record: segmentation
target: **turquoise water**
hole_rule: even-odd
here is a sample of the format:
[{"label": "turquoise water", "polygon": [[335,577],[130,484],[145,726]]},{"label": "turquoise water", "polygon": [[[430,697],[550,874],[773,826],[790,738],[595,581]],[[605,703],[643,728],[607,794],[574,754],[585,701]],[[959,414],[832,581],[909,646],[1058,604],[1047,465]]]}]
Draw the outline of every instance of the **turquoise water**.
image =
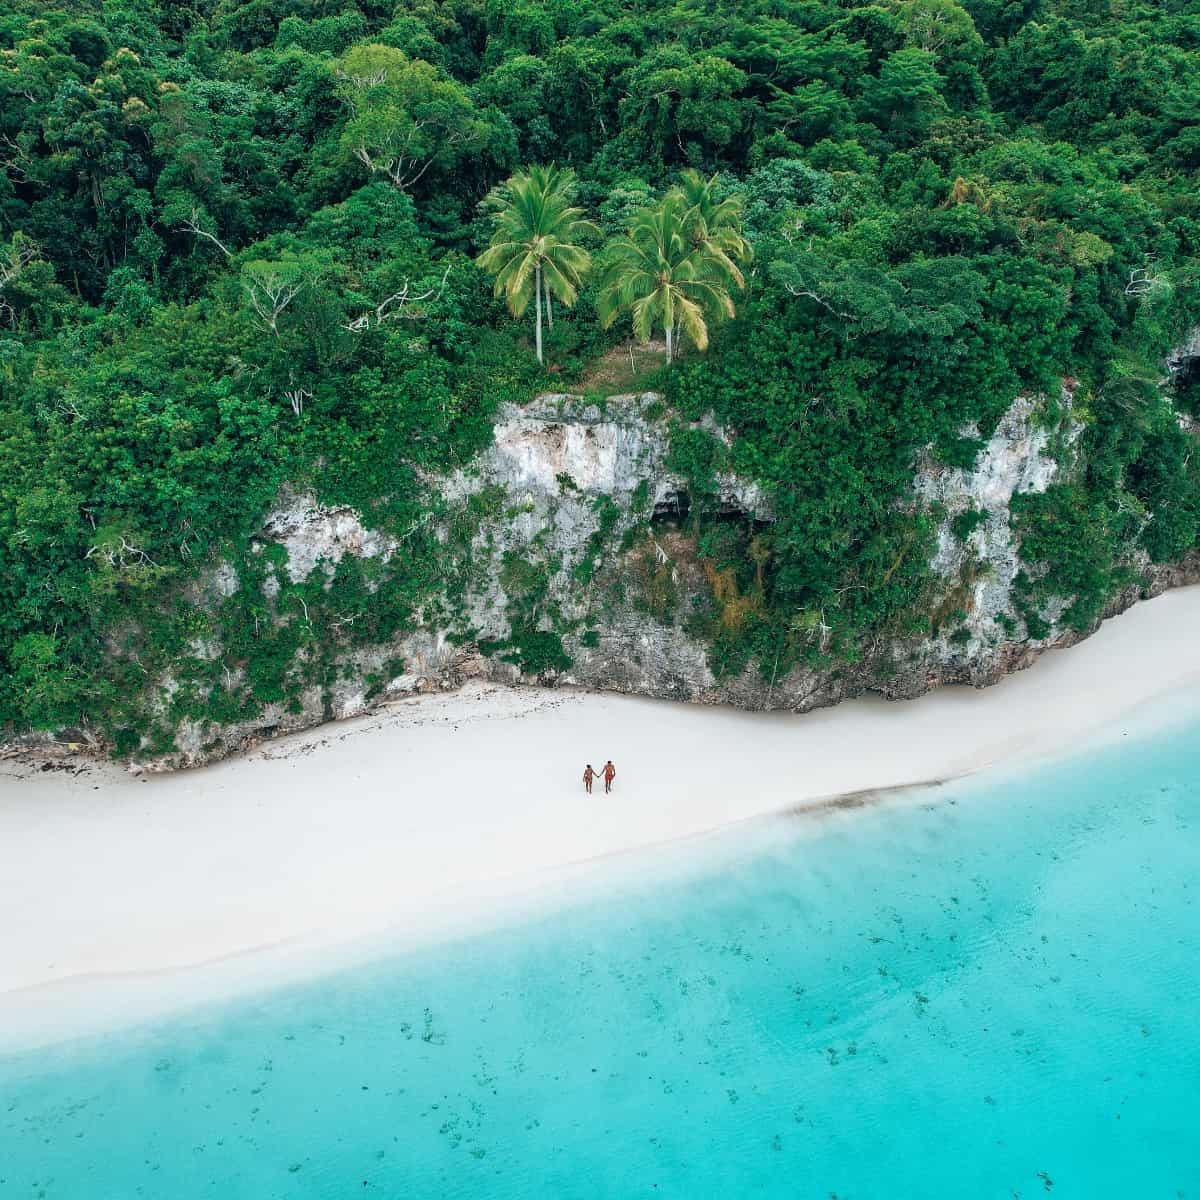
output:
[{"label": "turquoise water", "polygon": [[951,785],[920,798],[823,818],[782,821],[772,842],[733,831],[722,864],[655,884],[649,855],[645,879],[515,927],[412,952],[156,1026],[0,1060],[0,1197],[96,1200],[309,1197],[786,1197],[801,1200],[1200,1199],[1200,725],[1017,778]]}]

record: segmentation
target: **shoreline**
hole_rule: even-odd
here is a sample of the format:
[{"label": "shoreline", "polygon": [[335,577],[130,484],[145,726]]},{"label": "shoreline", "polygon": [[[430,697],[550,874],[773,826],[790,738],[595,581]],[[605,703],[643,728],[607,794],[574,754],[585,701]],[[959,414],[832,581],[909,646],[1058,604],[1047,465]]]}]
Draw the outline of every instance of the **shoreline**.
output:
[{"label": "shoreline", "polygon": [[[377,713],[281,738],[201,770],[135,777],[108,763],[66,770],[0,761],[0,910],[7,915],[0,941],[0,1048],[62,1040],[220,997],[313,977],[342,955],[453,936],[560,902],[587,868],[602,863],[604,875],[675,869],[728,852],[731,827],[763,820],[838,813],[991,769],[1023,768],[1044,757],[1065,757],[1139,727],[1156,728],[1200,700],[1199,586],[1166,593],[1106,622],[1094,636],[986,689],[945,687],[905,703],[866,697],[805,714],[761,713],[602,694],[483,686],[392,703]],[[585,797],[578,776],[589,757],[595,766],[611,755],[618,767],[615,792]]]}]

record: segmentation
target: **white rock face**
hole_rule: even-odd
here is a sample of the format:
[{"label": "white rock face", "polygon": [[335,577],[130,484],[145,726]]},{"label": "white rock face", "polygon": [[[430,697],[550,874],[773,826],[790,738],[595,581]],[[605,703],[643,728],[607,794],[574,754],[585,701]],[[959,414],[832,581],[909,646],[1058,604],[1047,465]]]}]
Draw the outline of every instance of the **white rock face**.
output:
[{"label": "white rock face", "polygon": [[[1193,329],[1189,339],[1173,350],[1167,359],[1168,381],[1172,386],[1178,386],[1185,370],[1193,380],[1200,372],[1200,327]],[[1175,416],[1182,431],[1192,436],[1200,435],[1200,421],[1186,412],[1180,411]]]},{"label": "white rock face", "polygon": [[292,584],[303,582],[320,564],[331,578],[337,563],[347,554],[362,558],[380,557],[385,563],[396,549],[396,543],[379,531],[367,529],[354,509],[345,506],[330,508],[319,505],[310,493],[284,497],[265,519],[261,536],[285,547],[288,554],[287,571]]},{"label": "white rock face", "polygon": [[[513,559],[554,564],[546,591],[561,621],[586,618],[589,599],[573,571],[583,564],[590,575],[606,566],[613,538],[586,563],[589,541],[601,526],[597,499],[609,496],[623,512],[616,536],[635,519],[674,508],[686,493],[685,481],[666,470],[669,433],[653,411],[662,405],[659,395],[649,393],[608,398],[603,407],[566,395],[546,395],[526,406],[508,405],[499,414],[492,445],[469,466],[439,485],[452,505],[488,488],[504,489],[505,513],[476,538],[475,550],[488,556],[463,599],[467,623],[476,636],[501,642],[512,635],[502,566]],[[952,622],[957,639],[935,638],[929,649],[942,662],[981,663],[1008,635],[999,618],[1016,621],[1011,592],[1020,564],[1010,525],[1012,497],[1047,490],[1060,468],[1047,452],[1052,432],[1039,423],[1040,399],[1023,395],[1014,401],[969,471],[924,462],[913,481],[916,495],[947,510],[931,565],[963,619]],[[261,537],[285,546],[291,582],[301,582],[320,566],[329,576],[344,555],[388,560],[398,547],[393,539],[366,527],[354,509],[323,507],[306,494],[285,496],[265,520]],[[602,654],[613,657],[618,643],[626,647],[624,671],[631,676],[631,690],[656,690],[647,676],[678,676],[706,688],[713,684],[702,647],[679,628],[648,625],[642,613],[610,609],[600,637]],[[431,685],[464,662],[463,652],[438,628],[411,632],[397,648],[408,667],[388,690],[403,692]],[[718,480],[720,504],[755,520],[770,521],[770,505],[755,484],[728,475]],[[986,518],[964,542],[952,532],[953,518],[970,509],[986,511]],[[476,663],[476,670],[515,675],[496,663]],[[639,487],[646,500],[640,514],[629,511]],[[728,444],[726,432],[708,422],[704,428]],[[587,683],[587,670],[581,667],[569,677]],[[1077,425],[1064,431],[1068,443],[1079,433]],[[1072,395],[1064,390],[1063,403],[1069,412]]]},{"label": "white rock face", "polygon": [[[967,613],[963,626],[971,636],[969,642],[941,646],[942,652],[968,658],[980,656],[1005,637],[997,617],[1015,618],[1012,600],[1012,584],[1021,566],[1011,529],[1011,502],[1015,495],[1045,492],[1061,470],[1057,461],[1046,453],[1052,431],[1037,422],[1040,405],[1038,397],[1020,396],[1013,402],[969,471],[926,463],[915,479],[916,494],[946,506],[947,518],[939,530],[932,569],[952,586],[962,580],[960,608]],[[985,518],[964,542],[952,530],[953,519],[968,510],[987,512]],[[1073,423],[1063,432],[1066,443],[1073,443],[1082,428]],[[1069,413],[1073,396],[1064,388],[1062,404]]]},{"label": "white rock face", "polygon": [[[592,497],[606,493],[621,502],[644,484],[654,507],[675,503],[685,489],[684,480],[668,472],[664,464],[669,448],[668,433],[663,423],[649,419],[646,410],[661,406],[661,397],[654,393],[607,397],[603,407],[584,404],[578,397],[562,394],[542,396],[525,406],[510,404],[501,409],[495,427],[493,444],[467,472],[461,472],[451,481],[447,495],[463,495],[489,484],[506,486],[514,496],[541,493],[553,496],[568,495],[573,488]],[[762,520],[770,519],[770,506],[757,485],[730,475],[718,476],[718,492],[721,503]],[[729,435],[710,421],[700,425],[728,446]]]},{"label": "white rock face", "polygon": [[[602,407],[568,395],[545,395],[524,406],[506,405],[498,415],[492,445],[442,486],[443,497],[458,503],[487,489],[501,488],[506,498],[504,518],[490,523],[476,540],[475,552],[490,556],[490,568],[478,571],[463,600],[467,624],[485,639],[502,640],[511,637],[510,598],[504,591],[504,563],[518,560],[551,565],[545,604],[557,611],[559,621],[585,621],[594,597],[576,573],[591,579],[615,558],[621,534],[656,511],[675,512],[686,497],[686,482],[666,469],[670,433],[661,418],[662,398],[653,393],[607,397]],[[596,633],[608,646],[594,655],[582,646],[576,660],[622,657],[630,673],[654,675],[667,661],[687,663],[687,674],[710,680],[702,649],[679,630],[654,627],[651,638],[660,644],[642,653],[641,642],[632,640],[647,625],[644,615],[610,607],[604,628]],[[758,520],[770,520],[771,508],[757,486],[728,474],[717,479],[717,502],[724,509]],[[616,524],[596,545],[591,541],[601,528],[606,497],[619,511]],[[710,422],[700,427],[728,444],[728,435]],[[557,623],[545,612],[538,628],[549,630]],[[505,673],[502,665],[493,662],[488,673]],[[618,642],[631,648],[622,656],[614,649]]]},{"label": "white rock face", "polygon": [[[670,436],[659,395],[610,396],[602,406],[558,394],[501,409],[491,445],[465,469],[426,482],[445,502],[445,519],[434,520],[429,531],[443,542],[448,603],[435,602],[393,641],[338,652],[336,680],[306,685],[297,705],[271,704],[241,725],[185,724],[177,731],[178,762],[199,762],[280,732],[362,712],[380,698],[452,687],[473,676],[514,683],[526,678],[512,649],[544,635],[559,638],[572,664],[543,652],[541,678],[589,687],[688,700],[805,711],[871,689],[893,697],[916,696],[944,682],[990,683],[1032,661],[1044,647],[1075,641],[1078,635],[1055,624],[1069,598],[1054,601],[1040,614],[1052,627],[1045,641],[1031,643],[1013,604],[1013,582],[1021,567],[1010,523],[1013,497],[1047,490],[1072,464],[1068,449],[1082,428],[1070,419],[1071,393],[1063,391],[1064,424],[1047,429],[1040,397],[1018,396],[968,470],[945,467],[926,457],[914,470],[913,500],[946,511],[930,565],[939,585],[930,603],[939,627],[937,636],[880,640],[855,668],[796,665],[783,677],[765,677],[757,664],[718,679],[688,617],[707,602],[711,586],[688,525],[665,519],[686,502],[686,482],[666,469]],[[345,555],[386,560],[404,551],[394,538],[369,528],[351,508],[322,506],[310,495],[284,495],[265,520],[255,549],[274,541],[286,549],[288,579],[298,584],[320,569],[329,578]],[[729,476],[718,480],[718,503],[728,513],[763,523],[774,519],[770,503],[753,483]],[[237,572],[223,565],[206,576],[194,602],[211,606],[238,590]],[[1145,563],[1148,586],[1159,589],[1189,580],[1200,568],[1200,559],[1160,577]],[[669,578],[673,609],[652,609],[648,580]],[[971,509],[987,514],[965,540],[953,533],[954,518]],[[196,642],[193,654],[216,661],[222,648]],[[271,574],[263,593],[273,609],[280,582]],[[728,433],[707,420],[698,426],[729,445]],[[241,669],[225,667],[229,687],[241,686]],[[295,605],[278,620],[297,619]]]},{"label": "white rock face", "polygon": [[631,493],[662,456],[663,447],[653,427],[641,421],[605,419],[594,405],[566,422],[553,408],[554,397],[534,408],[507,407],[494,432],[494,444],[481,470],[493,479],[506,481],[518,487],[558,493],[560,476],[566,476],[576,488],[587,492],[615,494]]}]

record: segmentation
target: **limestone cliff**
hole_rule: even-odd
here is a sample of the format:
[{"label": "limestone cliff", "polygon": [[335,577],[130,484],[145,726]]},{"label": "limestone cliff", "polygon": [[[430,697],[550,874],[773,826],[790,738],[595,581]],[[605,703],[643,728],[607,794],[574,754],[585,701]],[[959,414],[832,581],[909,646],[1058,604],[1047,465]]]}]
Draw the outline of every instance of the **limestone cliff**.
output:
[{"label": "limestone cliff", "polygon": [[[777,676],[754,663],[739,674],[718,678],[710,668],[706,645],[689,628],[688,613],[711,597],[713,584],[688,528],[688,485],[670,469],[669,436],[662,399],[653,394],[608,397],[601,405],[568,395],[544,395],[526,406],[507,405],[498,416],[491,446],[463,471],[428,483],[440,496],[437,535],[446,547],[446,585],[456,603],[432,605],[401,638],[343,655],[335,683],[308,688],[296,703],[268,705],[254,720],[222,724],[188,721],[176,733],[177,753],[156,758],[155,765],[184,765],[212,758],[276,732],[360,713],[382,698],[457,685],[469,677],[560,684],[743,707],[806,710],[870,690],[895,698],[916,696],[944,682],[987,684],[1029,663],[1045,649],[1079,639],[1059,623],[1067,597],[1046,602],[1037,615],[1049,633],[1031,638],[1015,601],[1014,582],[1022,566],[1009,520],[1015,495],[1044,491],[1070,464],[1078,427],[1070,417],[1072,395],[1065,389],[1056,426],[1047,428],[1038,396],[1018,396],[968,471],[939,465],[927,454],[916,466],[911,501],[940,519],[931,565],[933,636],[879,640],[853,665],[798,667]],[[292,583],[332,571],[346,555],[389,561],[405,552],[404,539],[367,528],[353,509],[326,508],[304,493],[284,495],[263,522],[255,553],[282,546]],[[729,517],[766,530],[773,518],[769,500],[752,481],[719,474],[711,502]],[[1142,566],[1142,581],[1116,599],[1113,609],[1198,575],[1195,561],[1164,571]],[[226,595],[239,581],[221,567],[199,589]],[[728,433],[708,423],[697,427],[728,443]],[[453,544],[450,529],[468,527],[466,543]],[[280,585],[270,577],[263,586],[267,602]],[[217,654],[220,647],[196,647],[196,654]],[[819,615],[811,636],[823,637]]]}]

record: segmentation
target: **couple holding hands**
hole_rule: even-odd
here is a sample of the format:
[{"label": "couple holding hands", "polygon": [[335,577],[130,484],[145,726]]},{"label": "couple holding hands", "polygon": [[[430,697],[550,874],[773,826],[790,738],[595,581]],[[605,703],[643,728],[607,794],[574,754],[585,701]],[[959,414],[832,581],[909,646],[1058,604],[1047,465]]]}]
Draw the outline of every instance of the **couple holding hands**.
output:
[{"label": "couple holding hands", "polygon": [[[614,764],[609,759],[599,773],[604,781],[606,794],[611,792],[612,783],[616,773]],[[597,774],[589,762],[584,769],[583,780],[586,792],[591,795],[594,780]]]}]

